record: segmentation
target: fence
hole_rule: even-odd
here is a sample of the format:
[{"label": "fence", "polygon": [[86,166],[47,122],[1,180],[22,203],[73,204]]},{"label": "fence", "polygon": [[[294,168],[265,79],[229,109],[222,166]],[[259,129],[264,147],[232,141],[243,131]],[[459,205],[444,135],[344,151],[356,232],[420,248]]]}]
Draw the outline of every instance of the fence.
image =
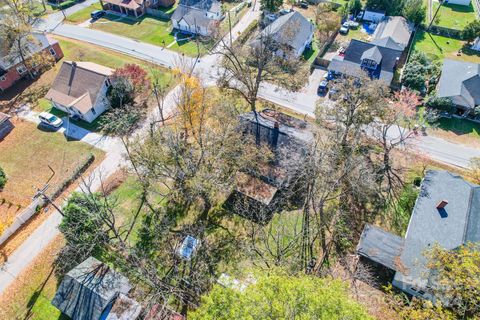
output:
[{"label": "fence", "polygon": [[428,30],[428,32],[438,35],[444,36],[446,37],[458,39],[460,40],[464,40],[462,35],[462,31],[460,30],[453,29],[439,26],[435,25],[432,25]]},{"label": "fence", "polygon": [[[46,203],[43,197],[37,197],[18,215],[15,218],[13,222],[0,236],[0,247],[5,242],[24,224],[36,213],[42,208],[44,207]],[[55,189],[52,192],[51,199],[54,200],[75,180],[92,164],[95,158],[93,154],[90,154],[74,171],[74,173]]]},{"label": "fence", "polygon": [[146,13],[155,17],[167,20],[170,20],[172,14],[168,14],[160,10],[150,8],[146,8]]}]

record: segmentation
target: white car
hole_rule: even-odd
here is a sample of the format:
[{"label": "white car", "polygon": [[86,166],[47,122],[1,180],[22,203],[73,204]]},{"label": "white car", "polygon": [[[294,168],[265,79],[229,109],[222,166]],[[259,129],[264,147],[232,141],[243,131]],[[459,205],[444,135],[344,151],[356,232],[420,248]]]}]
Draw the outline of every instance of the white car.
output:
[{"label": "white car", "polygon": [[61,127],[63,123],[62,119],[59,118],[54,115],[47,112],[43,112],[39,114],[39,118],[42,124],[43,123],[52,126],[56,128]]}]

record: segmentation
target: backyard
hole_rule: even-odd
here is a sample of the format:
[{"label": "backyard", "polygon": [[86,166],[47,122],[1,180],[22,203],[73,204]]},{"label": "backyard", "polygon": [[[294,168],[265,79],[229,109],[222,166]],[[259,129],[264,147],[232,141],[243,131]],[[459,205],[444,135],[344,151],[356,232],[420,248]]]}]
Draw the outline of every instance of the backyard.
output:
[{"label": "backyard", "polygon": [[460,60],[469,62],[480,63],[480,52],[472,50],[466,46],[466,42],[459,40],[442,36],[431,34],[421,30],[416,32],[412,48],[412,50],[426,53],[429,58],[433,60],[437,60],[441,61],[445,58]]},{"label": "backyard", "polygon": [[[434,24],[442,27],[459,30],[463,30],[468,24],[476,19],[476,13],[474,7],[472,3],[468,6],[459,5],[451,4],[444,4],[440,9],[434,22]],[[433,1],[432,10],[432,18],[436,11],[439,6],[439,1]]]}]

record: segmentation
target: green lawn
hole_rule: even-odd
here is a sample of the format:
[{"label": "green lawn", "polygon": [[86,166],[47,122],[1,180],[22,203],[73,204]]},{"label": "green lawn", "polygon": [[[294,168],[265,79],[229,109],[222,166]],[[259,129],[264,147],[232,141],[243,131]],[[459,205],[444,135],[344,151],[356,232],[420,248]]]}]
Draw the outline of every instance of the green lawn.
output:
[{"label": "green lawn", "polygon": [[92,11],[98,10],[102,10],[102,7],[99,2],[98,2],[91,5],[90,6],[68,16],[67,16],[66,20],[67,22],[76,23],[80,23],[88,20],[91,19],[90,15]]},{"label": "green lawn", "polygon": [[[476,13],[471,2],[469,6],[449,4],[443,5],[438,14],[436,20],[438,19],[438,23],[434,21],[434,24],[443,27],[459,30],[463,30],[465,26],[476,19]],[[432,18],[439,5],[439,1],[434,1],[432,8]]]},{"label": "green lawn", "polygon": [[339,34],[338,37],[338,39],[354,39],[368,42],[372,40],[372,36],[363,31],[361,26],[360,25],[358,29],[350,29],[347,35],[343,35]]},{"label": "green lawn", "polygon": [[[144,16],[136,20],[127,18],[119,18],[118,16],[108,15],[93,24],[91,28],[127,37],[144,42],[160,46],[168,46],[174,42],[174,35],[170,21],[156,18],[148,16]],[[197,46],[196,41],[190,40],[180,41],[172,45],[169,49],[183,53],[190,56],[196,56],[197,52]],[[205,45],[200,42],[199,45],[200,53],[202,54],[206,53],[207,49]]]},{"label": "green lawn", "polygon": [[458,135],[466,135],[470,136],[474,138],[480,138],[480,124],[467,120],[463,119],[453,118],[447,119],[449,118],[441,118],[438,122],[438,128],[444,130],[451,131]]},{"label": "green lawn", "polygon": [[311,48],[305,50],[302,55],[305,60],[309,63],[313,63],[313,62],[319,53],[319,44],[317,39],[314,39],[312,44]]},{"label": "green lawn", "polygon": [[[465,46],[465,42],[459,40],[431,34],[424,31],[417,31],[415,35],[413,46],[413,50],[426,53],[429,58],[433,60],[437,60],[441,61],[445,58],[460,60],[469,62],[480,63],[480,52],[472,50]],[[463,52],[459,55],[457,55],[460,49]]]}]

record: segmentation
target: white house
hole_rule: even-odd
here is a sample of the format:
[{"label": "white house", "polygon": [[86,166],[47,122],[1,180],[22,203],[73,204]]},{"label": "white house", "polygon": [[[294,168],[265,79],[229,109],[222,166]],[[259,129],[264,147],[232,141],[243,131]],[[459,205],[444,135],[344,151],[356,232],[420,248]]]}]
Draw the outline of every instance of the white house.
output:
[{"label": "white house", "polygon": [[270,37],[277,43],[279,48],[275,54],[281,57],[290,57],[292,56],[296,58],[300,57],[306,48],[313,42],[314,26],[311,22],[298,12],[295,11],[281,16],[265,28],[251,44],[253,46],[258,45],[258,43],[262,37]]},{"label": "white house", "polygon": [[45,98],[51,101],[54,107],[67,113],[71,116],[75,116],[87,122],[91,123],[101,114],[109,108],[109,104],[106,95],[108,89],[111,85],[109,77],[113,74],[114,70],[91,62],[80,62],[64,61],[59,72]]},{"label": "white house", "polygon": [[188,33],[197,34],[204,36],[209,36],[215,31],[223,17],[220,1],[214,0],[185,0],[180,2],[177,8],[171,18],[172,24],[175,29]]}]

